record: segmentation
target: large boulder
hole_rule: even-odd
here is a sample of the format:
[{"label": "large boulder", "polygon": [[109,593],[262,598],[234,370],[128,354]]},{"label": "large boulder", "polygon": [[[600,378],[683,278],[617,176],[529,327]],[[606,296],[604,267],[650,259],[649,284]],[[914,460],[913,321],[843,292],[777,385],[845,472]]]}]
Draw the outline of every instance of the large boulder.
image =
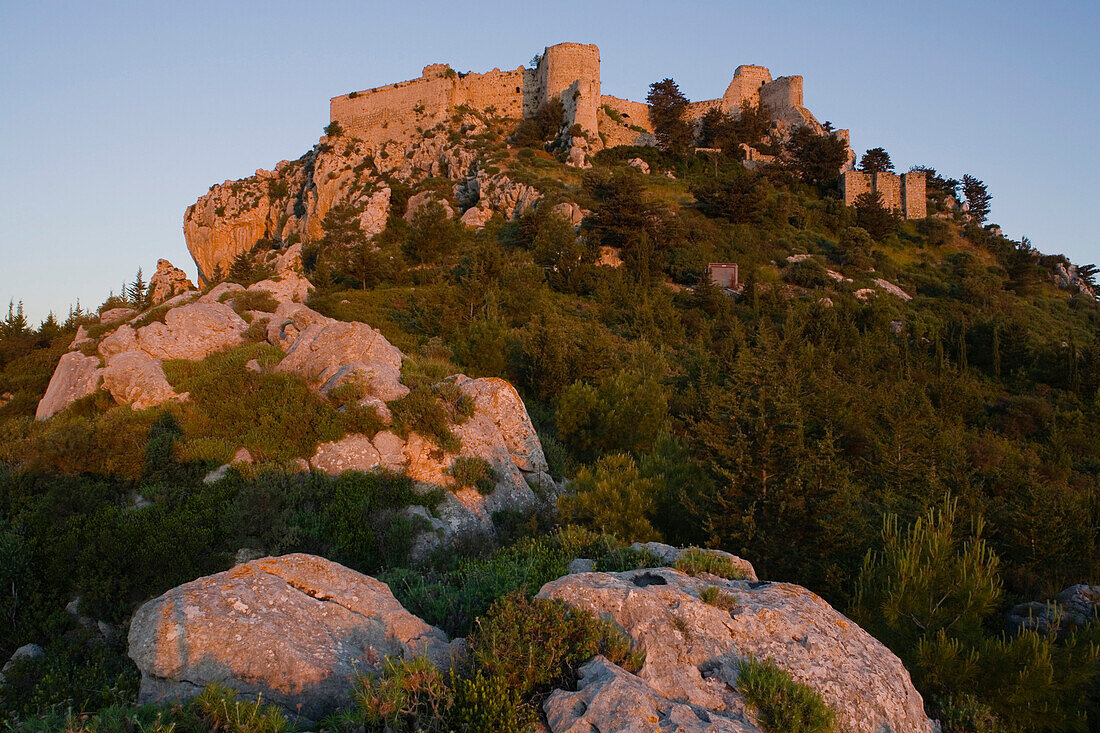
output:
[{"label": "large boulder", "polygon": [[313,385],[329,390],[355,375],[372,394],[385,401],[395,399],[408,393],[408,388],[399,383],[403,354],[378,331],[363,323],[339,321],[325,317],[301,305],[291,308],[279,307],[269,326],[269,340],[278,345],[289,343],[288,326],[296,333],[284,359],[279,364],[276,370],[300,375]]},{"label": "large boulder", "polygon": [[36,419],[41,420],[47,419],[65,408],[73,402],[94,392],[99,386],[102,380],[102,372],[99,358],[85,355],[77,351],[71,351],[62,356],[52,376],[44,396],[37,406]]},{"label": "large boulder", "polygon": [[143,351],[128,351],[112,356],[102,373],[104,386],[119,404],[129,404],[135,411],[157,406],[169,401],[186,399],[187,393],[179,395],[168,382],[163,371],[161,360],[153,357]]},{"label": "large boulder", "polygon": [[[737,689],[738,662],[748,656],[772,660],[795,680],[816,690],[836,713],[842,731],[856,733],[931,733],[931,723],[924,713],[923,702],[901,661],[888,649],[809,590],[790,584],[721,579],[714,576],[692,577],[672,569],[662,568],[618,573],[583,573],[570,575],[544,585],[537,597],[554,598],[612,620],[646,650],[646,661],[637,676],[661,696],[723,714],[743,709],[744,701]],[[710,605],[699,597],[710,586],[727,595],[728,604]],[[600,726],[599,730],[627,730]]]},{"label": "large boulder", "polygon": [[222,303],[195,303],[168,310],[164,323],[154,322],[137,330],[138,347],[151,356],[163,359],[176,359],[199,360],[215,352],[243,343],[248,324],[227,305]]},{"label": "large boulder", "polygon": [[1070,632],[1081,626],[1097,621],[1100,617],[1100,585],[1076,584],[1065,589],[1049,602],[1030,601],[1016,605],[1007,613],[1006,624],[1009,630],[1014,633],[1024,629],[1034,629],[1062,634]]},{"label": "large boulder", "polygon": [[129,654],[142,673],[139,703],[156,703],[191,698],[210,682],[220,682],[252,698],[262,693],[264,701],[278,704],[293,714],[316,720],[349,704],[356,676],[378,672],[384,656],[426,657],[445,670],[465,648],[461,640],[450,642],[443,632],[406,611],[394,597],[386,584],[323,558],[301,554],[263,558],[180,586],[143,605],[134,615],[129,632]]}]

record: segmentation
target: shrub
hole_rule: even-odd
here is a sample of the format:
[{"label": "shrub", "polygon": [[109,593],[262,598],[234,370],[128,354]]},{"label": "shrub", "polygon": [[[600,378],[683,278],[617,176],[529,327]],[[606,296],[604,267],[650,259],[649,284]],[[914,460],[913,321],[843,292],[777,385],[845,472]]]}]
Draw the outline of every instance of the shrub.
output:
[{"label": "shrub", "polygon": [[690,548],[683,551],[677,559],[675,565],[676,569],[689,575],[694,576],[707,573],[728,579],[743,579],[747,577],[745,571],[732,560],[713,551],[696,548]]},{"label": "shrub", "polygon": [[236,692],[218,683],[211,683],[195,698],[194,703],[200,718],[209,730],[227,733],[281,733],[290,729],[289,723],[280,709],[273,705],[265,705],[262,701],[262,693],[255,701],[239,700]]},{"label": "shrub", "polygon": [[324,129],[325,135],[331,137],[339,137],[343,135],[343,127],[336,121],[331,121]]},{"label": "shrub", "polygon": [[486,676],[479,669],[473,677],[466,679],[457,678],[452,674],[452,684],[454,704],[451,714],[451,722],[457,730],[475,732],[486,731],[517,732],[530,730],[538,720],[537,710],[531,706],[522,702],[516,690],[510,688],[502,677]]},{"label": "shrub", "polygon": [[808,289],[827,287],[833,283],[823,266],[814,259],[807,259],[793,263],[783,272],[783,281]]},{"label": "shrub", "polygon": [[762,662],[748,657],[740,662],[737,688],[754,711],[758,722],[768,733],[829,733],[835,730],[835,714],[824,702],[818,693],[806,685],[794,682],[786,671],[779,668],[770,659]]},{"label": "shrub", "polygon": [[469,639],[474,659],[480,669],[503,680],[522,697],[548,692],[555,687],[575,684],[577,667],[599,653],[631,672],[639,671],[645,655],[634,650],[630,639],[613,623],[599,618],[590,612],[571,608],[561,600],[528,599],[517,592],[498,600],[478,622]]},{"label": "shrub", "polygon": [[381,675],[376,678],[360,677],[353,696],[357,710],[371,730],[383,728],[394,733],[448,730],[447,715],[453,703],[442,674],[428,659],[420,657],[409,660],[386,657],[383,662]]},{"label": "shrub", "polygon": [[[245,363],[254,358],[269,365],[283,356],[277,348],[264,344],[250,344],[230,350],[216,353],[200,361],[170,360],[163,365],[169,381],[179,392],[190,392],[190,401],[181,410],[180,421],[186,436],[200,436],[205,439],[220,438],[228,446],[243,446],[259,459],[288,460],[302,456],[311,456],[319,443],[338,439],[346,433],[350,422],[357,421],[359,416],[339,412],[308,389],[304,381],[297,376],[279,373],[256,373],[245,368]],[[230,447],[227,455],[205,455],[200,457],[225,462],[233,451]]]},{"label": "shrub", "polygon": [[483,495],[490,495],[495,488],[498,478],[494,469],[484,458],[461,456],[456,458],[449,472],[459,487],[474,487]]},{"label": "shrub", "polygon": [[594,470],[586,468],[579,472],[574,483],[575,494],[561,496],[558,505],[564,519],[586,523],[600,531],[623,537],[629,540],[647,541],[660,538],[648,519],[654,510],[657,487],[653,480],[641,476],[633,459],[623,453],[601,457]]},{"label": "shrub", "polygon": [[266,290],[252,290],[226,292],[219,298],[219,302],[228,303],[239,315],[251,311],[259,311],[272,313],[278,308],[279,302]]},{"label": "shrub", "polygon": [[736,597],[729,593],[722,590],[715,586],[708,586],[700,592],[700,599],[706,603],[715,606],[724,610],[732,610],[737,607],[738,603]]}]

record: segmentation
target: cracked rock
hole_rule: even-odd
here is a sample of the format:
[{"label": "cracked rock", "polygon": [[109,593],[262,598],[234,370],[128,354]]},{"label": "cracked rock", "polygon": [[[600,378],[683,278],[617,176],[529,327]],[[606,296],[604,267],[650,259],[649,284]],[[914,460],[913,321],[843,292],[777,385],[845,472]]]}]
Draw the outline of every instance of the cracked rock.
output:
[{"label": "cracked rock", "polygon": [[425,656],[440,668],[446,669],[465,650],[463,641],[450,642],[444,633],[405,610],[384,583],[327,560],[303,553],[259,559],[182,585],[144,604],[134,615],[129,634],[129,654],[143,674],[138,703],[155,703],[192,698],[208,683],[219,682],[252,699],[261,693],[264,701],[280,705],[290,713],[317,720],[349,704],[356,676],[378,672],[384,656],[412,657]]}]

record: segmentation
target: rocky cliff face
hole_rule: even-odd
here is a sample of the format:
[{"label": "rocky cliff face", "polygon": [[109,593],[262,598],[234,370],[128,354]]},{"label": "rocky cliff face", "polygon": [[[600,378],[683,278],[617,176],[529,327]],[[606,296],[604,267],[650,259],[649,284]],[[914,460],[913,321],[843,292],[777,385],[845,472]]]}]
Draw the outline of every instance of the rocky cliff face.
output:
[{"label": "rocky cliff face", "polygon": [[459,113],[447,127],[418,132],[411,137],[388,141],[375,148],[348,135],[327,136],[297,161],[282,161],[271,171],[259,170],[251,177],[215,185],[184,213],[184,235],[202,281],[209,282],[218,269],[225,274],[235,257],[250,250],[263,239],[287,243],[318,241],[323,235],[322,221],[333,205],[346,204],[359,210],[359,227],[368,238],[384,230],[391,210],[391,181],[414,186],[428,178],[445,178],[453,183],[449,195],[458,211],[451,210],[456,217],[472,210],[476,211],[462,220],[470,226],[482,226],[495,213],[511,220],[536,203],[541,193],[498,172],[489,173],[480,150],[485,147],[478,138],[491,134],[485,116]]}]

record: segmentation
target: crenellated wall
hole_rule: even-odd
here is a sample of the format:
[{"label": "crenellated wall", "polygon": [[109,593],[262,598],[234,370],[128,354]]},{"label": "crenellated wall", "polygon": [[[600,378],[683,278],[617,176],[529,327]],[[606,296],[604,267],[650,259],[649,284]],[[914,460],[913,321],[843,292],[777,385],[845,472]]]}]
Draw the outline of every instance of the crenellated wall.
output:
[{"label": "crenellated wall", "polygon": [[[530,116],[546,101],[559,97],[564,105],[566,126],[579,125],[596,147],[620,144],[654,144],[647,104],[602,95],[600,50],[593,44],[563,43],[545,48],[535,69],[521,67],[511,71],[494,70],[481,74],[458,74],[445,63],[426,66],[420,78],[334,97],[330,103],[330,117],[348,133],[372,145],[400,139],[439,123],[463,105],[482,111],[491,109],[499,116],[518,119]],[[806,125],[820,134],[823,130],[811,113],[803,107],[802,76],[773,78],[766,66],[740,65],[721,98],[690,103],[687,118],[696,120],[712,108],[737,116],[744,101],[754,105],[764,102],[771,110],[775,132],[780,138],[796,127]]]}]

